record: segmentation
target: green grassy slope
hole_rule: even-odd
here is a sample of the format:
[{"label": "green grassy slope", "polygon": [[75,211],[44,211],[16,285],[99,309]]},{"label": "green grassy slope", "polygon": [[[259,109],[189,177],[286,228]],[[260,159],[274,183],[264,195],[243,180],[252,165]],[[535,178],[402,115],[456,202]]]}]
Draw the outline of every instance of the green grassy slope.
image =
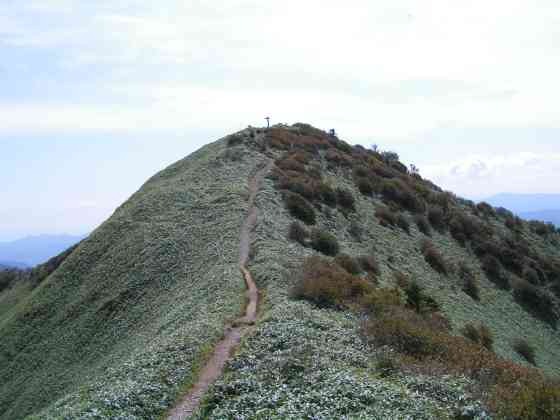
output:
[{"label": "green grassy slope", "polygon": [[68,257],[60,267],[14,308],[8,296],[0,296],[0,419],[17,419],[44,410],[38,418],[58,417],[75,418],[93,414],[113,418],[126,414],[128,418],[154,418],[170,406],[182,385],[190,380],[192,371],[213,342],[218,340],[228,319],[233,319],[240,313],[243,303],[244,284],[238,268],[239,233],[246,213],[247,179],[260,158],[250,153],[234,162],[224,140],[205,147],[153,177]]}]

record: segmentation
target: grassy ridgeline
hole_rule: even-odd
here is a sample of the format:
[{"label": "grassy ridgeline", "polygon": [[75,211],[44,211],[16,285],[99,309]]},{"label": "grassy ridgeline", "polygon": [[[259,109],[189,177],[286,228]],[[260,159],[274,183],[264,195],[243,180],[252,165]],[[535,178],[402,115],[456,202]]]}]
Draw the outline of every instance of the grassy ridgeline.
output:
[{"label": "grassy ridgeline", "polygon": [[246,213],[246,185],[249,174],[258,160],[251,156],[232,162],[225,140],[210,145],[154,176],[66,259],[60,267],[14,308],[7,291],[0,296],[6,307],[0,316],[0,419],[18,419],[47,408],[39,417],[78,416],[89,412],[111,417],[125,413],[143,418],[156,416],[172,404],[179,389],[190,380],[192,370],[207,349],[221,336],[226,321],[237,316],[242,309],[244,284],[238,269],[239,232]]}]

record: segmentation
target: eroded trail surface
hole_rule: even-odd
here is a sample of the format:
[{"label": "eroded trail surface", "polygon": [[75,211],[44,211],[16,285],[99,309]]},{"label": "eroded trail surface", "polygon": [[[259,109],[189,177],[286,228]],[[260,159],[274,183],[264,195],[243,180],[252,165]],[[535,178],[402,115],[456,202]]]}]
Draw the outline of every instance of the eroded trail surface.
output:
[{"label": "eroded trail surface", "polygon": [[249,181],[249,212],[241,230],[240,241],[240,268],[246,283],[248,300],[244,316],[236,321],[233,326],[227,326],[223,339],[215,346],[213,354],[200,373],[197,381],[188,393],[170,413],[167,419],[176,420],[189,418],[199,406],[203,397],[212,383],[221,376],[226,362],[230,357],[233,349],[238,346],[242,337],[249,331],[250,326],[256,321],[259,293],[253,278],[246,266],[249,258],[251,235],[257,221],[258,210],[255,204],[256,197],[263,179],[273,164],[272,162],[258,171]]}]

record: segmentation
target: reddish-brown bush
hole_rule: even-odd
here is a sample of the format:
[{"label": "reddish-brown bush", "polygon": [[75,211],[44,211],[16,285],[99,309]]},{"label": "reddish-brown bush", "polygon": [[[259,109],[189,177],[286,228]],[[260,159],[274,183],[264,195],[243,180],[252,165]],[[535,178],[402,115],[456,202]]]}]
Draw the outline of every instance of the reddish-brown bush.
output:
[{"label": "reddish-brown bush", "polygon": [[351,303],[356,302],[370,290],[372,286],[364,280],[358,277],[352,275],[338,265],[320,257],[311,257],[306,259],[301,270],[297,275],[297,281],[292,291],[292,296],[305,299],[313,302],[320,306],[329,307],[342,307]]},{"label": "reddish-brown bush", "polygon": [[334,262],[343,268],[349,273],[355,275],[360,274],[362,271],[361,267],[358,261],[350,256],[346,254],[339,254],[335,257]]},{"label": "reddish-brown bush", "polygon": [[424,239],[421,243],[421,250],[423,254],[425,259],[434,269],[440,273],[447,275],[449,270],[448,265],[443,256],[437,249],[433,243],[429,239]]},{"label": "reddish-brown bush", "polygon": [[394,212],[393,212],[386,207],[378,207],[375,212],[375,216],[378,218],[381,225],[387,227],[392,226],[396,226],[397,222],[397,218]]}]

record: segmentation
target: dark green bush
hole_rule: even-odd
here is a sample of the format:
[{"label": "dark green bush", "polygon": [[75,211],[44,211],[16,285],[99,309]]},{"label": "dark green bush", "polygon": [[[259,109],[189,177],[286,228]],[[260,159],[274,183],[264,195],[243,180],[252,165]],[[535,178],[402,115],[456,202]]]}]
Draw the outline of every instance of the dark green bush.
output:
[{"label": "dark green bush", "polygon": [[430,223],[434,229],[441,233],[445,231],[446,227],[445,212],[441,206],[431,206],[428,211],[428,219]]},{"label": "dark green bush", "polygon": [[514,289],[513,294],[516,301],[517,302],[526,309],[542,320],[549,323],[554,326],[557,319],[554,302],[552,298],[548,293],[524,280],[519,281],[514,283]]},{"label": "dark green bush", "polygon": [[238,145],[242,143],[243,143],[243,138],[242,136],[237,134],[232,134],[234,135],[230,135],[227,139],[227,146],[230,147]]},{"label": "dark green bush", "polygon": [[329,233],[318,229],[313,229],[311,236],[311,244],[312,248],[326,255],[333,256],[337,255],[339,251],[339,245],[336,237]]},{"label": "dark green bush", "polygon": [[297,218],[309,225],[315,224],[316,218],[315,211],[312,205],[300,194],[289,191],[284,191],[284,200],[287,208],[292,216]]},{"label": "dark green bush", "polygon": [[338,205],[342,207],[342,208],[350,211],[354,211],[355,209],[355,199],[353,195],[347,190],[346,189],[338,188],[336,191],[337,197],[337,201]]},{"label": "dark green bush", "polygon": [[509,280],[504,272],[502,265],[498,259],[492,255],[489,254],[482,257],[481,260],[482,269],[486,274],[489,280],[490,280],[498,286],[504,289],[509,289],[510,287]]},{"label": "dark green bush", "polygon": [[459,277],[463,280],[463,285],[462,290],[474,300],[479,301],[480,299],[480,292],[478,282],[474,273],[470,267],[464,262],[460,262],[458,269],[459,273]]},{"label": "dark green bush", "polygon": [[375,186],[373,182],[370,179],[366,178],[357,178],[356,180],[356,184],[359,190],[363,195],[367,196],[371,196],[374,194],[375,190]]},{"label": "dark green bush", "polygon": [[309,237],[309,233],[305,227],[298,222],[292,222],[290,226],[288,235],[289,239],[298,243],[306,247],[306,242]]},{"label": "dark green bush", "polygon": [[513,342],[512,347],[516,352],[531,364],[536,365],[534,348],[524,339],[518,339]]},{"label": "dark green bush", "polygon": [[424,215],[419,214],[415,216],[414,220],[419,230],[419,231],[428,236],[431,236],[431,229],[429,224],[428,221]]},{"label": "dark green bush", "polygon": [[397,215],[396,222],[397,226],[407,233],[410,233],[410,224],[408,220],[404,214],[400,213]]},{"label": "dark green bush", "polygon": [[335,207],[337,204],[337,195],[335,190],[329,185],[325,183],[321,182],[317,184],[316,190],[316,194],[322,202],[331,207]]}]

